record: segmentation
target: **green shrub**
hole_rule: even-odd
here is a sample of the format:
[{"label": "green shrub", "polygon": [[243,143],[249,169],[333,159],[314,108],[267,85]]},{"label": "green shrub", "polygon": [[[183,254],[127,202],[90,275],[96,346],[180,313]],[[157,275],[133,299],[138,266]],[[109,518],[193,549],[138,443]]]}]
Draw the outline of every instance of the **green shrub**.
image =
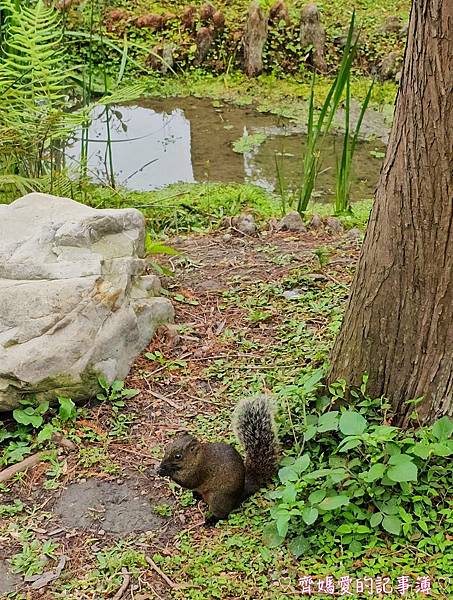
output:
[{"label": "green shrub", "polygon": [[[445,416],[430,427],[406,430],[393,426],[388,404],[383,399],[373,400],[366,395],[366,379],[359,390],[349,390],[354,406],[346,402],[347,392],[344,381],[333,385],[324,395],[320,395],[322,371],[317,371],[301,385],[282,390],[282,394],[290,394],[295,405],[288,430],[296,439],[296,452],[284,458],[278,475],[279,487],[268,495],[276,502],[271,509],[272,522],[266,530],[267,541],[276,546],[289,537],[291,547],[296,554],[303,554],[312,546],[316,546],[319,532],[327,531],[343,546],[354,552],[378,545],[389,535],[403,537],[422,549],[429,545],[442,552],[449,543],[445,533],[453,524],[453,515],[448,506],[448,481],[452,482],[453,468],[450,457],[453,452],[453,421]],[[307,400],[315,399],[316,410],[307,412]]]}]

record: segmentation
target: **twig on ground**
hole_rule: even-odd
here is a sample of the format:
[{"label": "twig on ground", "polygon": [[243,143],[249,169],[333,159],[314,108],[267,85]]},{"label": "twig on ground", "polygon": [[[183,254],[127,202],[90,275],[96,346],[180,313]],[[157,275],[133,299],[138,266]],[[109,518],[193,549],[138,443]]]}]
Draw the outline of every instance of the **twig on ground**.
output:
[{"label": "twig on ground", "polygon": [[146,561],[151,568],[173,589],[179,588],[178,587],[178,585],[173,582],[156,564],[150,557],[146,557]]},{"label": "twig on ground", "polygon": [[[178,410],[182,407],[168,397],[153,390],[149,387],[149,392],[150,394],[156,398],[164,401],[174,408]],[[146,378],[146,381],[148,385],[149,386],[149,382]]]},{"label": "twig on ground", "polygon": [[36,465],[44,460],[44,457],[48,454],[45,452],[38,452],[15,464],[7,468],[0,471],[0,483],[6,481],[12,477],[16,474]]},{"label": "twig on ground", "polygon": [[123,582],[121,586],[118,590],[114,597],[113,596],[112,600],[119,600],[121,599],[128,588],[130,584],[131,579],[129,574],[125,568],[123,568],[122,571],[123,578]]}]

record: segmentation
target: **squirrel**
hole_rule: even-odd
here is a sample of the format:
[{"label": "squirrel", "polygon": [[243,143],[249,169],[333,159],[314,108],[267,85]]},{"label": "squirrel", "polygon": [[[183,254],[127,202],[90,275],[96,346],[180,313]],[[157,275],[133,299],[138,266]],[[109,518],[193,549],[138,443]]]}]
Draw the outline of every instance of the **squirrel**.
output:
[{"label": "squirrel", "polygon": [[265,395],[244,400],[237,405],[233,415],[233,430],[246,452],[245,463],[235,447],[225,443],[203,443],[190,434],[183,434],[174,439],[166,448],[164,457],[158,469],[159,476],[167,476],[181,486],[194,492],[194,496],[203,499],[208,505],[211,515],[205,522],[205,526],[215,525],[219,520],[224,519],[246,499],[272,480],[277,471],[278,461],[278,445],[275,421],[275,405],[271,398]]}]

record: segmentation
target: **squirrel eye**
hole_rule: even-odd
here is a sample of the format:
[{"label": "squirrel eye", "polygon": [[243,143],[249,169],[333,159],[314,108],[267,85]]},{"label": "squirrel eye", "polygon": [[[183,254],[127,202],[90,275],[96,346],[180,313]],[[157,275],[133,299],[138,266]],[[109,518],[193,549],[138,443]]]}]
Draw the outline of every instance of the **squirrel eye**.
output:
[{"label": "squirrel eye", "polygon": [[180,453],[176,453],[178,454],[175,454],[175,459],[179,460],[180,458],[181,460],[182,456]]}]

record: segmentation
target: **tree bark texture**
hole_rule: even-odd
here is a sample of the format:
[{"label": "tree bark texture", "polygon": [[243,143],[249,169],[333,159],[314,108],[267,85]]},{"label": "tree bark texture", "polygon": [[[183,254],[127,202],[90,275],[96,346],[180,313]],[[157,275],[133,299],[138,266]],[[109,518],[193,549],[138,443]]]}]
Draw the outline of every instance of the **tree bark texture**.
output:
[{"label": "tree bark texture", "polygon": [[262,73],[264,68],[263,59],[263,51],[267,40],[268,32],[269,13],[260,7],[259,2],[253,1],[250,5],[246,27],[243,40],[244,54],[244,69],[247,76],[254,77]]},{"label": "tree bark texture", "polygon": [[413,0],[404,65],[390,140],[374,204],[343,324],[333,350],[330,381],[341,378],[358,385],[364,372],[369,374],[368,392],[376,398],[382,394],[391,399],[400,425],[405,426],[414,408],[404,401],[424,396],[416,411],[422,422],[427,424],[442,415],[453,413],[453,0]]}]

